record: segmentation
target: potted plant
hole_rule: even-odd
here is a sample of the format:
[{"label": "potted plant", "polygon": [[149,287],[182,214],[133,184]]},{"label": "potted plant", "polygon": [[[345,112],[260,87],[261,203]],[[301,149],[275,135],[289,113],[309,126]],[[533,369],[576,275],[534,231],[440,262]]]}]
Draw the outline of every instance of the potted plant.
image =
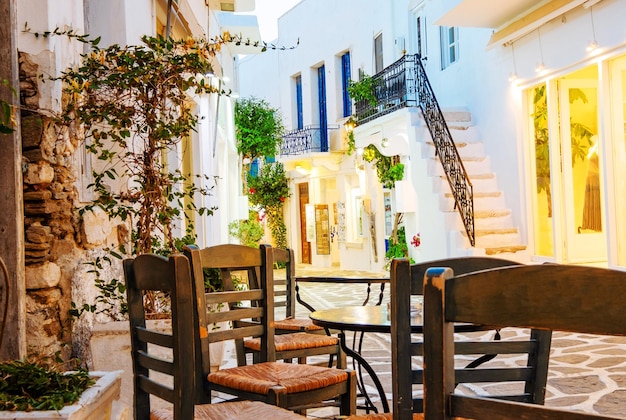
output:
[{"label": "potted plant", "polygon": [[266,210],[268,225],[271,232],[276,248],[287,248],[286,231],[286,227],[282,211],[285,200],[290,196],[289,188],[285,170],[283,164],[279,162],[265,164],[260,170],[257,176],[248,175],[249,196],[249,200],[253,205],[257,205]]},{"label": "potted plant", "polygon": [[15,419],[19,411],[19,418],[28,419],[37,419],[52,418],[78,420],[91,418],[95,415],[104,417],[111,412],[113,400],[119,398],[122,371],[100,372],[89,372],[79,368],[74,371],[62,372],[55,363],[49,363],[45,360],[33,361],[25,360],[4,362],[0,364],[0,419]]},{"label": "potted plant", "polygon": [[234,221],[229,224],[229,234],[238,239],[241,244],[252,247],[258,247],[264,233],[262,226],[258,219],[258,213],[255,211],[249,211],[249,216],[247,220],[238,220]]}]

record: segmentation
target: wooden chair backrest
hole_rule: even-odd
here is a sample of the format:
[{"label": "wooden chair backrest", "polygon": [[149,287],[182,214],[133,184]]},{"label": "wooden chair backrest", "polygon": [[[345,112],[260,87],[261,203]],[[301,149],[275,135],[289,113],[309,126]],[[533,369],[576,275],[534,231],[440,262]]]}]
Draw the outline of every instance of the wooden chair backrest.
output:
[{"label": "wooden chair backrest", "polygon": [[[518,262],[490,257],[461,257],[410,265],[408,259],[393,260],[391,269],[392,375],[394,406],[392,412],[400,418],[411,418],[411,412],[423,412],[423,399],[411,396],[413,385],[424,384],[424,371],[415,364],[413,358],[423,354],[423,343],[412,339],[410,322],[411,296],[421,295],[423,290],[424,273],[435,264],[448,264],[455,267],[458,272],[467,273],[488,268],[520,265]],[[455,376],[456,383],[518,381],[524,381],[524,389],[515,394],[500,395],[499,398],[515,399],[540,404],[544,402],[551,335],[549,331],[533,331],[527,341],[501,341],[497,340],[476,342],[464,340],[451,343],[453,355],[470,355],[475,358],[473,363],[463,368],[457,368]],[[528,354],[527,366],[496,369],[481,365],[480,360],[487,361],[497,354]],[[407,371],[412,371],[412,375],[405,375]],[[426,331],[423,340],[428,340]]]},{"label": "wooden chair backrest", "polygon": [[273,248],[273,263],[281,263],[285,265],[285,279],[280,279],[274,278],[274,304],[275,308],[285,308],[285,318],[291,318],[295,317],[295,303],[296,299],[295,294],[295,272],[294,253],[292,249],[286,248],[288,249]]},{"label": "wooden chair backrest", "polygon": [[572,412],[536,405],[454,394],[453,326],[454,322],[466,322],[505,327],[516,327],[592,334],[626,336],[626,313],[623,309],[623,297],[626,292],[626,272],[592,267],[548,264],[511,267],[488,270],[456,276],[450,268],[432,268],[427,271],[424,284],[425,304],[425,346],[424,353],[426,368],[425,376],[426,398],[425,408],[427,419],[445,419],[457,416],[467,418],[512,419],[524,418],[541,419],[580,419],[613,418],[578,412]]},{"label": "wooden chair backrest", "polygon": [[[195,311],[197,332],[195,336],[197,351],[196,356],[198,360],[196,374],[205,379],[210,371],[210,343],[229,340],[242,340],[246,338],[261,337],[260,362],[276,360],[274,337],[274,318],[273,295],[265,290],[273,290],[272,248],[268,245],[262,245],[258,248],[232,244],[225,244],[199,249],[187,246],[184,251],[191,263],[195,288]],[[205,293],[203,268],[214,268],[220,270],[226,291]],[[228,284],[232,272],[246,272],[248,276],[248,286],[246,290],[234,290],[233,284]],[[232,329],[214,329],[213,326],[221,322],[230,322]],[[211,310],[216,305],[227,305],[230,309],[225,312]],[[198,394],[200,399],[208,395],[206,379],[204,393]]]},{"label": "wooden chair backrest", "polygon": [[[189,345],[193,340],[193,288],[188,259],[181,255],[174,255],[167,259],[159,255],[145,254],[132,259],[125,260],[123,264],[125,276],[131,336],[131,351],[134,375],[134,403],[135,419],[149,420],[150,416],[150,393],[173,404],[175,419],[186,419],[193,418],[195,381],[193,364],[195,359],[194,346]],[[143,294],[147,291],[161,291],[170,296],[172,328],[170,332],[147,328]],[[173,386],[153,379],[150,372],[156,372],[171,377]],[[171,352],[170,356],[157,352],[155,346],[166,349],[165,353]]]}]

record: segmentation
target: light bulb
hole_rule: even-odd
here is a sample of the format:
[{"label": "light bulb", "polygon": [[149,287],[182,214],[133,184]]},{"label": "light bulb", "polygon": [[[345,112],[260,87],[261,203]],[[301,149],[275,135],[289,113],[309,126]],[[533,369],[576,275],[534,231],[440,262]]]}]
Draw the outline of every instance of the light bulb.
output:
[{"label": "light bulb", "polygon": [[598,44],[596,40],[592,40],[594,41],[590,41],[586,48],[587,51],[590,52],[591,52],[597,49],[598,48]]}]

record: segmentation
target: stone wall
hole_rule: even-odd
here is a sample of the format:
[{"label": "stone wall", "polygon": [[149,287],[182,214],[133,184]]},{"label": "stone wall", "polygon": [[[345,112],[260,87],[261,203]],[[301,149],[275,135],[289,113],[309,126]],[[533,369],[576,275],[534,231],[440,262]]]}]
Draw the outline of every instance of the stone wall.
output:
[{"label": "stone wall", "polygon": [[[111,320],[110,316],[96,315],[88,312],[75,319],[69,314],[73,302],[79,307],[96,302],[99,293],[94,284],[95,276],[90,273],[94,261],[110,258],[106,249],[123,243],[130,249],[130,230],[127,224],[119,220],[112,220],[99,208],[79,216],[79,208],[85,204],[80,202],[77,185],[83,188],[89,181],[77,184],[76,180],[81,172],[76,155],[83,152],[83,133],[73,125],[61,124],[52,111],[42,109],[41,103],[50,103],[50,98],[42,98],[53,90],[45,83],[54,83],[41,75],[54,74],[54,53],[47,51],[34,56],[24,53],[19,54],[23,164],[25,255],[27,349],[28,355],[51,356],[58,352],[63,359],[78,358],[88,368],[92,367],[90,344],[94,322],[106,322]],[[123,278],[120,260],[112,259],[112,265],[103,264],[100,277],[106,280]],[[53,99],[62,104],[63,98]]]},{"label": "stone wall", "polygon": [[39,111],[39,88],[41,69],[26,53],[19,56],[21,102],[23,109],[21,113],[23,161],[24,197],[25,260],[27,347],[29,355],[52,355],[59,351],[64,359],[71,357],[71,320],[68,313],[71,303],[71,281],[80,257],[78,220],[74,205],[77,196],[71,158],[79,141],[71,136],[68,129],[55,123],[55,119]]}]

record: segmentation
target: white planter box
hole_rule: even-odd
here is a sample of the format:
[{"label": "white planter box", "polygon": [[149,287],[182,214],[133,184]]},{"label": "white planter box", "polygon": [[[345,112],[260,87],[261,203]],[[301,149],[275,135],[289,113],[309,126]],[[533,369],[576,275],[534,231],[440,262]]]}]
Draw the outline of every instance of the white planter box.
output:
[{"label": "white planter box", "polygon": [[29,412],[9,411],[0,411],[0,419],[60,420],[58,419],[79,420],[109,420],[111,417],[112,405],[113,401],[119,399],[122,371],[100,372],[94,371],[89,374],[97,378],[97,382],[92,386],[85,390],[76,404],[69,405],[58,411],[33,411]]}]

